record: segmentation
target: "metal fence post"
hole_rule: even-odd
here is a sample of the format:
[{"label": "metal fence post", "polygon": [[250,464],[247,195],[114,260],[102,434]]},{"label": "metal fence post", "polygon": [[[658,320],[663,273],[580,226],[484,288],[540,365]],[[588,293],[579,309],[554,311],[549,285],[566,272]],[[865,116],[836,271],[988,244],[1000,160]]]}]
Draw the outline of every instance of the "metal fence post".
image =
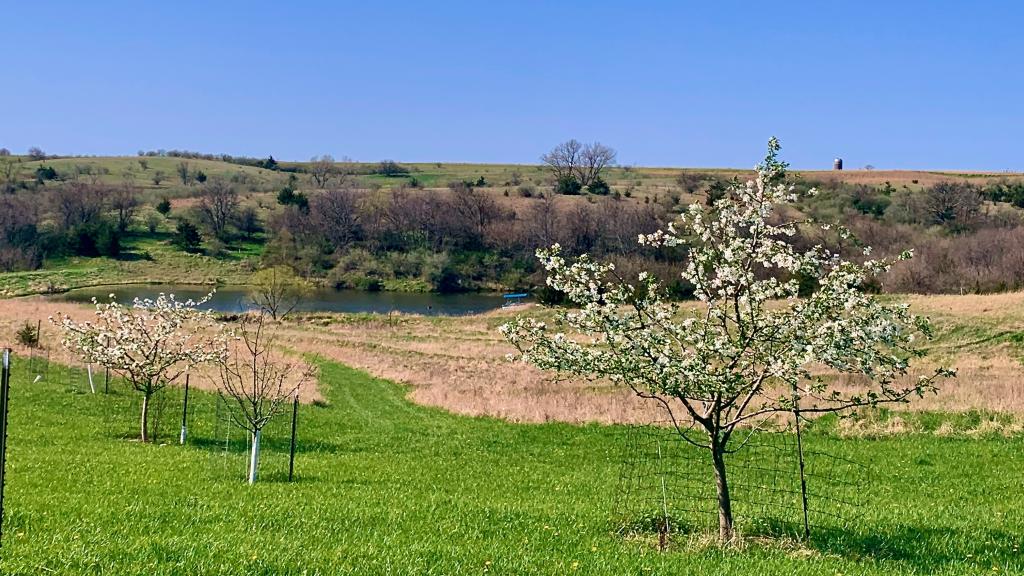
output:
[{"label": "metal fence post", "polygon": [[183,407],[180,436],[180,445],[185,445],[187,434],[187,422],[188,408],[189,390],[190,374],[186,374],[186,378],[184,390]]},{"label": "metal fence post", "polygon": [[294,471],[294,463],[296,448],[297,413],[298,412],[299,400],[298,394],[296,394],[293,403],[293,413],[291,431],[291,436],[288,480],[290,483],[293,479]]},{"label": "metal fence post", "polygon": [[804,540],[809,540],[810,534],[808,505],[807,486],[805,471],[805,463],[800,422],[799,392],[794,385],[793,394],[793,412],[794,416],[799,470],[801,501],[801,505],[803,517],[803,534]]},{"label": "metal fence post", "polygon": [[0,370],[0,542],[2,542],[2,530],[4,503],[4,494],[6,458],[7,431],[10,376],[11,349],[3,349],[2,360],[2,370]]}]

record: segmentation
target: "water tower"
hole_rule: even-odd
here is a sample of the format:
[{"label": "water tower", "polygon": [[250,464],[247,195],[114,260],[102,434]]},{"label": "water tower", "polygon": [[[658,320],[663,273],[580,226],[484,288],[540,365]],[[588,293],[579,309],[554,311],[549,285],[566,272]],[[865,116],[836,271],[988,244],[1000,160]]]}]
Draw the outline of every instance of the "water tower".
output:
[{"label": "water tower", "polygon": [[843,170],[843,161],[842,159],[838,157],[834,159],[833,165],[833,169],[836,170]]}]

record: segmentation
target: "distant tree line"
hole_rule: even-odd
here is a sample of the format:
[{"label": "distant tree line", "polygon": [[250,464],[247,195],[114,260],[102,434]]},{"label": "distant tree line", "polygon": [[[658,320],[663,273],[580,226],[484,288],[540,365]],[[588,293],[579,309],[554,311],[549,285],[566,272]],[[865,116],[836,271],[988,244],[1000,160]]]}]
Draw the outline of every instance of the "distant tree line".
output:
[{"label": "distant tree line", "polygon": [[140,157],[166,157],[217,161],[272,170],[294,171],[294,168],[281,167],[271,154],[265,158],[261,158],[242,156],[235,156],[227,154],[214,154],[175,149],[169,150],[160,149],[146,151],[140,150],[136,153]]},{"label": "distant tree line", "polygon": [[268,243],[264,258],[267,264],[291,266],[305,275],[326,277],[336,286],[379,290],[388,281],[419,281],[435,290],[448,291],[475,289],[488,286],[526,286],[535,280],[534,250],[558,242],[568,251],[633,256],[637,255],[636,235],[654,230],[665,218],[665,210],[659,205],[619,202],[610,198],[590,203],[547,196],[523,203],[511,203],[487,191],[457,181],[444,190],[400,187],[389,191],[359,189],[349,185],[330,187],[301,203],[285,200],[295,196],[289,191],[278,197],[283,207],[267,222]]}]

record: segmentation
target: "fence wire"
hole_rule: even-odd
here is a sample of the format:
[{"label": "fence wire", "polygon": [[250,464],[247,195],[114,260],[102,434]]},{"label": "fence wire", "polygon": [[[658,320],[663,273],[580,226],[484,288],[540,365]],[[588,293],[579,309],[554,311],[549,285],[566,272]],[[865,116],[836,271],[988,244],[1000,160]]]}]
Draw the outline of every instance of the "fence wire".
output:
[{"label": "fence wire", "polygon": [[[218,480],[244,481],[247,477],[252,443],[251,435],[229,416],[230,404],[216,393],[197,389],[192,381],[186,398],[184,379],[179,383],[163,387],[150,397],[147,433],[151,442],[162,444],[180,444],[183,436],[187,446],[204,451],[210,476]],[[99,434],[113,440],[140,440],[143,394],[117,375],[101,367],[69,366],[50,361],[48,350],[37,348],[12,358],[12,384],[16,386],[49,383],[72,395],[94,394],[105,406],[99,419]],[[261,432],[258,478],[260,482],[288,481],[299,476],[291,458],[293,404],[287,401],[284,410],[268,423]]]},{"label": "fence wire", "polygon": [[[623,534],[716,533],[718,528],[718,499],[710,452],[687,443],[667,419],[623,428],[621,465],[613,511],[618,531]],[[735,525],[740,532],[757,535],[788,535],[798,537],[804,534],[804,513],[799,454],[795,432],[791,427],[761,431],[738,431],[732,448],[743,441],[742,449],[726,455],[726,474]],[[858,517],[863,509],[865,488],[870,483],[870,471],[867,466],[844,457],[828,453],[805,434],[803,438],[804,479],[806,483],[807,523],[811,533],[820,528],[843,528]]]}]

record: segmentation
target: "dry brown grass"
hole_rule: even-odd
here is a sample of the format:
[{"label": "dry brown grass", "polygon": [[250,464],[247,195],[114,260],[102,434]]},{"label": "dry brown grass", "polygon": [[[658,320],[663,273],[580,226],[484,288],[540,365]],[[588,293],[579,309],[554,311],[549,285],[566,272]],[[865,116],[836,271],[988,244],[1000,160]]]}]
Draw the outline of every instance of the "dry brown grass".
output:
[{"label": "dry brown grass", "polygon": [[960,180],[967,180],[980,184],[985,184],[992,180],[1007,179],[1020,179],[1021,175],[1017,173],[950,171],[883,170],[844,170],[840,171],[796,171],[798,175],[808,180],[841,182],[850,184],[881,185],[887,182],[897,187],[906,185],[912,188],[930,186],[943,181]]},{"label": "dry brown grass", "polygon": [[[640,402],[631,393],[602,383],[577,380],[556,381],[551,375],[529,367],[509,363],[504,356],[512,350],[496,330],[498,325],[517,313],[546,314],[538,308],[522,307],[472,317],[436,318],[415,316],[379,317],[336,314],[312,314],[288,320],[280,328],[280,341],[300,353],[318,355],[368,372],[376,376],[410,385],[411,400],[466,415],[489,415],[514,421],[619,422],[648,422],[662,418],[658,409],[649,402]],[[930,357],[908,377],[913,379],[939,363],[959,369],[958,378],[944,382],[939,395],[930,395],[911,404],[909,409],[949,411],[984,410],[1024,416],[1024,345],[1010,337],[1024,331],[1024,293],[975,296],[906,296],[915,311],[934,317],[939,338],[930,345]],[[44,339],[61,362],[73,360],[56,345],[56,331],[44,319],[60,310],[87,316],[89,307],[53,303],[37,297],[0,301],[0,342],[13,339],[13,332],[25,321],[43,320]],[[314,389],[304,391],[305,400],[317,399],[320,393]]]},{"label": "dry brown grass", "polygon": [[[96,310],[90,305],[50,301],[42,297],[35,296],[13,299],[0,299],[0,347],[11,347],[16,356],[29,356],[33,351],[18,343],[14,333],[27,322],[35,326],[40,322],[42,352],[54,362],[72,366],[84,367],[82,360],[66,350],[60,343],[60,334],[58,328],[49,323],[48,318],[64,313],[79,321],[90,319]],[[212,366],[193,368],[189,385],[210,391],[216,390],[217,371]],[[300,400],[304,402],[322,401],[324,399],[314,381],[303,384],[299,391]],[[302,369],[298,369],[294,372],[297,379],[301,375]],[[298,360],[304,365],[306,361]]]}]

